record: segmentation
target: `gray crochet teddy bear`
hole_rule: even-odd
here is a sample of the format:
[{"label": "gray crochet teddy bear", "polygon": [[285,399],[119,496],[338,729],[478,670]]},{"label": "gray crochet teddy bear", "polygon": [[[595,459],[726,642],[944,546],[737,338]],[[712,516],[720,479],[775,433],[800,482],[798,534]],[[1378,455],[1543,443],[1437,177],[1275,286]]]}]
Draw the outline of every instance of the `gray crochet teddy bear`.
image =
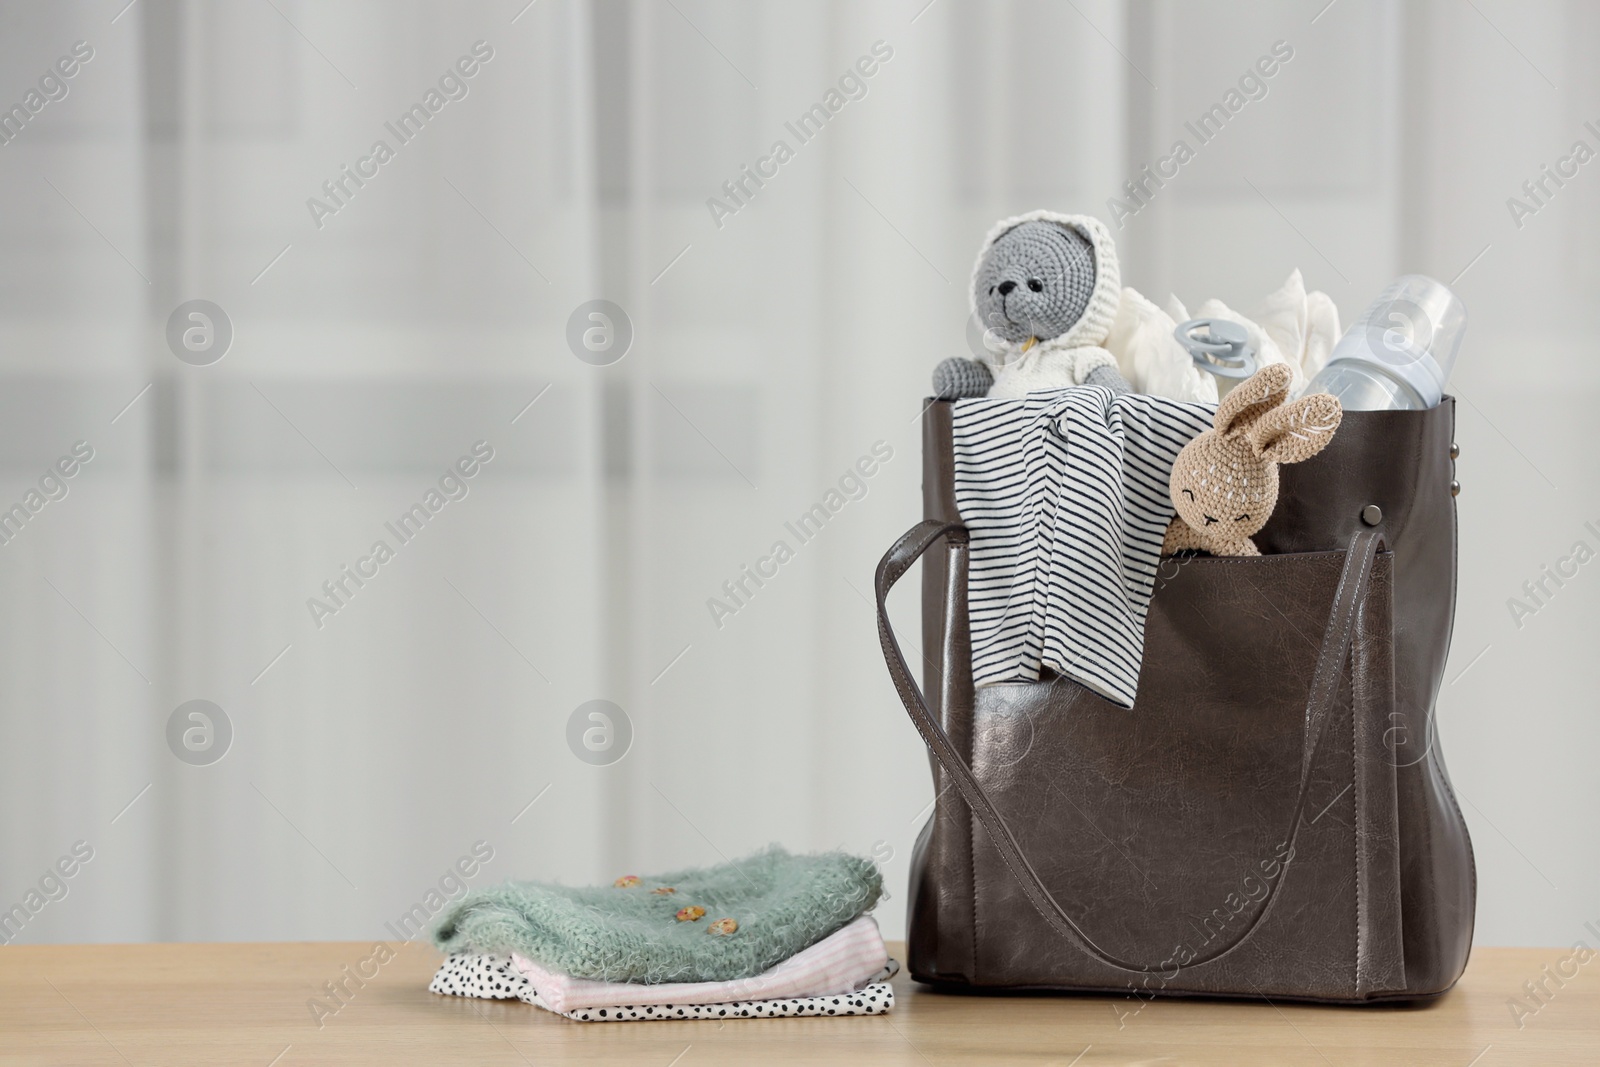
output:
[{"label": "gray crochet teddy bear", "polygon": [[986,330],[984,357],[977,360],[949,358],[937,366],[932,379],[935,397],[948,400],[980,396],[1019,398],[1030,392],[1096,384],[1119,394],[1131,391],[1112,354],[1102,346],[1115,318],[1121,294],[1120,275],[1114,244],[1104,225],[1092,217],[1037,211],[999,222],[986,236],[973,272],[971,298],[973,313]]}]

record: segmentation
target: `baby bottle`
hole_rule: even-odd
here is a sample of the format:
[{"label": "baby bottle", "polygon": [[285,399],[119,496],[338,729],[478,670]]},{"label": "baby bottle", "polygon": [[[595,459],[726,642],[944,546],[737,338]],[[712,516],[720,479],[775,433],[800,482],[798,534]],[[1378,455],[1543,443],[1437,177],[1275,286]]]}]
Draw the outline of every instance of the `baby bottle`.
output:
[{"label": "baby bottle", "polygon": [[1327,363],[1306,388],[1306,394],[1327,393],[1337,398],[1345,410],[1422,410],[1438,405],[1464,333],[1466,312],[1458,297],[1444,284],[1422,275],[1404,275],[1391,282],[1337,343]]}]

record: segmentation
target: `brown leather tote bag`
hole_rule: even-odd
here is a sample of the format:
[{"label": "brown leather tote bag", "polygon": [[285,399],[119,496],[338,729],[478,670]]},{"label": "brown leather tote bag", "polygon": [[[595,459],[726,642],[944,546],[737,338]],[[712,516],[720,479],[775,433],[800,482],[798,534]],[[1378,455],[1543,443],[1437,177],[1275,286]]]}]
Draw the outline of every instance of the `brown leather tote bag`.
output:
[{"label": "brown leather tote bag", "polygon": [[[1065,677],[973,687],[967,611],[967,537],[955,504],[950,402],[932,402],[924,415],[924,519],[891,548],[877,570],[880,641],[898,692],[932,754],[936,804],[912,854],[908,965],[916,980],[961,991],[1059,990],[1279,998],[1348,1003],[1425,999],[1448,991],[1464,970],[1471,942],[1476,888],[1470,840],[1444,766],[1432,720],[1452,629],[1455,593],[1454,400],[1424,412],[1348,412],[1334,441],[1314,459],[1282,468],[1278,510],[1257,539],[1261,557],[1164,560],[1150,607],[1136,705],[1127,711]],[[914,683],[886,613],[887,592],[918,558],[923,559],[922,691]]]}]

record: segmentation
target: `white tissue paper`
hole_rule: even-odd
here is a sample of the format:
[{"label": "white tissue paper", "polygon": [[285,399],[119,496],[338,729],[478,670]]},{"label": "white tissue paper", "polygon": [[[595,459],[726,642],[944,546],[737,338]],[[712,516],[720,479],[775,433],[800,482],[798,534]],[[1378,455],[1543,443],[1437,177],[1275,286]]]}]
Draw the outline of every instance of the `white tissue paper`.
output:
[{"label": "white tissue paper", "polygon": [[1300,271],[1295,269],[1281,288],[1267,297],[1258,318],[1262,329],[1272,338],[1281,354],[1300,369],[1294,390],[1297,394],[1323,367],[1340,334],[1338,312],[1331,299],[1321,291],[1306,292]]},{"label": "white tissue paper", "polygon": [[1191,313],[1174,294],[1162,310],[1132,288],[1124,288],[1118,315],[1105,346],[1117,357],[1120,369],[1136,391],[1182,400],[1214,402],[1237,384],[1237,380],[1217,377],[1198,368],[1173,334],[1178,323],[1193,318],[1221,318],[1243,325],[1256,352],[1257,366],[1285,362],[1292,371],[1291,395],[1299,395],[1325,364],[1340,334],[1339,315],[1330,297],[1320,291],[1306,292],[1301,272],[1295,268],[1280,288],[1267,296],[1255,321],[1232,310],[1220,300],[1210,298]]},{"label": "white tissue paper", "polygon": [[1177,324],[1173,318],[1131,287],[1122,290],[1118,312],[1104,346],[1115,355],[1121,372],[1136,392],[1157,395],[1183,401],[1215,403],[1219,400],[1215,377],[1195,365],[1187,351],[1174,336]]}]

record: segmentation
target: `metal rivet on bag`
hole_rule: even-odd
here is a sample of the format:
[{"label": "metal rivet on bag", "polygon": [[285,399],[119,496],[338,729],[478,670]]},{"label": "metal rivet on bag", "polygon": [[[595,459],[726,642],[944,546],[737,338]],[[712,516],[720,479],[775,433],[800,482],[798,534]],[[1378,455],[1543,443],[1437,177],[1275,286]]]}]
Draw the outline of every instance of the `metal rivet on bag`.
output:
[{"label": "metal rivet on bag", "polygon": [[1459,458],[1460,453],[1460,449],[1457,443],[1452,442],[1449,449],[1449,455],[1452,460]]},{"label": "metal rivet on bag", "polygon": [[1460,481],[1452,480],[1449,485],[1450,492],[1453,497],[1459,496],[1461,489]]},{"label": "metal rivet on bag", "polygon": [[1369,526],[1377,526],[1382,520],[1382,510],[1376,505],[1368,505],[1361,511],[1361,518],[1364,523]]}]

